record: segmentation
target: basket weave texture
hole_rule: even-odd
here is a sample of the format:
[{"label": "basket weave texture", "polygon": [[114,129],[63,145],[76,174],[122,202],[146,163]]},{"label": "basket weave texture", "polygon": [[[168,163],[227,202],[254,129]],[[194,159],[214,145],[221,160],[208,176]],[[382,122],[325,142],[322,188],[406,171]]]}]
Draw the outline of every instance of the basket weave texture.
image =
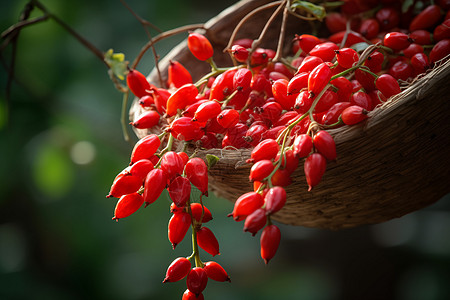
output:
[{"label": "basket weave texture", "polygon": [[[450,192],[450,59],[416,81],[403,91],[370,113],[367,121],[358,125],[329,130],[335,140],[338,156],[336,161],[330,162],[320,184],[308,193],[301,162],[293,176],[294,182],[286,188],[288,198],[285,207],[272,218],[284,224],[321,228],[339,229],[383,222],[413,212],[433,203]],[[251,165],[245,163],[251,150],[212,149],[198,152],[198,156],[204,158],[208,154],[216,155],[221,159],[209,172],[210,189],[218,196],[233,201],[246,192],[251,191],[253,187],[248,178]],[[215,61],[220,66],[231,66],[231,60],[223,51],[235,26],[249,12],[271,0],[240,1],[206,23],[204,33],[215,46]],[[184,40],[159,63],[164,77],[170,60],[177,60],[192,72],[194,80],[209,72],[209,65],[198,61],[190,53]],[[257,38],[273,10],[260,13],[250,20],[239,33],[237,38]],[[287,27],[287,38],[307,32],[308,25],[292,16]],[[281,22],[279,17],[269,30],[268,35],[261,46],[275,49]],[[135,100],[130,111],[130,118],[134,119],[144,111]],[[155,70],[148,77],[153,84],[159,82]],[[146,130],[135,130],[139,138],[150,133]]]}]

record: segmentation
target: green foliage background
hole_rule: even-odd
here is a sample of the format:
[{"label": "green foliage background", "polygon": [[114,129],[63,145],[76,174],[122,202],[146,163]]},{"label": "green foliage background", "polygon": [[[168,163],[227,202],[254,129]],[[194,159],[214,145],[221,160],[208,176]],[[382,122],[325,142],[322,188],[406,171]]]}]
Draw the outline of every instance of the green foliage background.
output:
[{"label": "green foliage background", "polygon": [[[113,178],[127,165],[131,148],[122,138],[119,120],[122,97],[114,88],[102,63],[52,20],[23,29],[18,40],[16,67],[10,103],[6,104],[5,95],[7,72],[3,66],[0,70],[0,254],[0,299],[180,299],[185,287],[185,281],[169,284],[161,284],[167,267],[174,258],[191,254],[190,243],[187,239],[173,251],[167,239],[167,229],[169,201],[165,195],[155,204],[118,223],[111,221],[115,200],[105,198]],[[449,299],[450,263],[450,208],[448,196],[429,208],[387,223],[336,232],[296,227],[282,226],[282,241],[278,254],[266,267],[260,258],[258,238],[242,233],[242,224],[225,217],[232,209],[232,203],[211,196],[206,201],[215,215],[211,226],[219,239],[222,254],[214,259],[223,265],[231,275],[232,283],[209,282],[205,293],[206,299]],[[138,23],[119,1],[55,0],[41,0],[44,5],[102,51],[112,48],[117,52],[123,52],[128,60],[133,60],[146,40],[146,35]],[[234,2],[197,0],[145,1],[129,0],[128,4],[143,17],[164,30],[187,24],[204,22]],[[5,30],[15,22],[27,1],[0,1],[0,31]],[[186,35],[181,35],[157,44],[158,54],[163,55]],[[149,52],[139,66],[140,71],[147,74],[154,64]],[[7,47],[2,53],[2,61],[9,65],[13,48]],[[202,253],[204,260],[209,260],[208,254]]]}]

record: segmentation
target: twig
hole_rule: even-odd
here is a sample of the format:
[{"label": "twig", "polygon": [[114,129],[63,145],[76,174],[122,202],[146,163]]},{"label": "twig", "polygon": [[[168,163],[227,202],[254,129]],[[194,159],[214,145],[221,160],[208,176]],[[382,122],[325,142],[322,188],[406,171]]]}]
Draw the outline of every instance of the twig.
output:
[{"label": "twig", "polygon": [[23,20],[11,26],[1,34],[1,39],[5,39],[11,35],[13,34],[17,34],[21,29],[27,26],[41,22],[46,20],[50,17],[47,15],[42,15],[44,16],[37,17],[33,19],[27,20]]},{"label": "twig", "polygon": [[[135,18],[140,22],[144,29],[147,35],[149,40],[152,40],[152,36],[149,31],[147,27],[151,27],[160,33],[164,32],[156,26],[150,22],[144,19],[134,12],[131,8],[124,0],[120,0],[122,4],[126,7]],[[165,85],[161,75],[161,72],[159,66],[159,56],[156,52],[154,45],[151,46],[151,47],[155,62],[155,66],[158,76],[160,83],[159,83],[161,87],[164,87]]]},{"label": "twig", "polygon": [[287,19],[289,15],[289,11],[290,1],[287,1],[289,2],[285,5],[283,13],[283,17],[281,25],[280,34],[278,42],[278,44],[275,56],[273,59],[274,63],[280,60],[282,56],[282,53],[285,36],[286,29]]},{"label": "twig", "polygon": [[41,4],[38,0],[31,0],[32,3],[52,19],[55,21],[73,36],[82,44],[87,48],[96,56],[109,68],[108,64],[105,62],[104,57],[104,53],[100,50],[98,49],[91,43],[75,31],[68,25],[58,17],[52,14],[47,10],[45,6]]},{"label": "twig", "polygon": [[271,16],[265,25],[258,38],[259,39],[254,40],[252,44],[252,48],[250,52],[252,52],[258,47],[266,33],[269,27],[278,15],[282,9],[286,6],[287,0],[284,0],[275,11]]},{"label": "twig", "polygon": [[232,48],[231,47],[233,43],[237,33],[244,23],[246,22],[253,16],[261,11],[280,5],[283,1],[278,1],[270,3],[269,3],[253,10],[249,13],[243,18],[241,20],[236,26],[233,31],[231,36],[230,37],[228,45],[226,47],[223,52],[225,52]]},{"label": "twig", "polygon": [[180,33],[183,32],[204,28],[204,24],[195,24],[191,25],[188,25],[164,32],[158,35],[152,39],[146,44],[145,44],[136,58],[133,62],[131,66],[131,68],[135,68],[147,50],[154,45],[154,44],[163,39]]}]

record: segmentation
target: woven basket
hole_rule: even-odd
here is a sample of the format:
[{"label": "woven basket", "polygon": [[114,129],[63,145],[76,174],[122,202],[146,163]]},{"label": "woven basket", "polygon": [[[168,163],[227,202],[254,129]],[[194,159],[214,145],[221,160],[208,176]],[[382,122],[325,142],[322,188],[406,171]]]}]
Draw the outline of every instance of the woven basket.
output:
[{"label": "woven basket", "polygon": [[[413,212],[433,203],[450,192],[450,96],[450,59],[415,82],[406,89],[369,114],[370,118],[361,125],[343,127],[329,131],[334,137],[339,158],[334,162],[330,162],[320,184],[308,193],[302,166],[293,174],[294,182],[286,188],[288,199],[285,207],[274,216],[275,220],[286,224],[320,228],[339,229],[383,222]],[[210,171],[210,190],[220,197],[234,201],[243,193],[253,189],[248,177],[251,165],[244,163],[250,155],[250,150],[231,150],[214,149],[199,152],[200,158],[212,153],[221,159]],[[215,60],[219,66],[230,66],[229,57],[223,51],[235,26],[249,12],[271,0],[238,2],[205,24],[205,34],[215,46]],[[193,74],[194,81],[210,71],[209,65],[195,59],[190,53],[185,40],[171,51],[159,64],[164,77],[170,60],[178,60]],[[250,20],[239,33],[237,38],[257,38],[274,9],[270,9],[260,13]],[[261,46],[275,49],[282,19],[278,17]],[[307,32],[310,26],[292,16],[289,20],[286,37]],[[130,112],[131,120],[142,113],[142,109],[135,100]],[[155,70],[148,77],[153,84],[159,82]],[[139,138],[149,133],[145,130],[135,130]]]}]

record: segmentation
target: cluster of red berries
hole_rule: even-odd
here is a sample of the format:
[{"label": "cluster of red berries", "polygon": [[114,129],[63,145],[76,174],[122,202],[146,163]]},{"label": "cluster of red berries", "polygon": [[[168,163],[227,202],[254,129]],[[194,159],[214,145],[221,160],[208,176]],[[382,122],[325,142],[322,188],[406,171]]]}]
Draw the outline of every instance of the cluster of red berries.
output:
[{"label": "cluster of red berries", "polygon": [[[302,161],[306,181],[310,190],[320,183],[328,163],[336,159],[336,147],[333,138],[326,129],[360,123],[368,117],[368,112],[402,91],[399,82],[412,80],[450,54],[449,0],[430,5],[423,1],[416,1],[404,12],[400,1],[382,1],[383,7],[376,1],[347,0],[342,6],[341,10],[329,13],[324,21],[331,34],[327,39],[305,34],[294,36],[291,55],[280,61],[272,61],[276,56],[275,50],[260,48],[252,49],[252,39],[238,39],[228,51],[235,64],[227,68],[218,68],[212,59],[214,52],[212,46],[206,37],[198,33],[190,33],[188,39],[189,50],[198,60],[210,63],[212,71],[194,83],[188,70],[178,62],[172,61],[168,69],[168,88],[152,86],[139,71],[129,70],[127,84],[145,111],[131,125],[143,129],[159,126],[162,130],[160,135],[151,134],[141,139],[132,150],[130,166],[117,175],[108,197],[119,197],[113,220],[127,217],[144,205],[152,204],[166,188],[172,201],[168,235],[173,248],[183,240],[188,230],[192,228],[193,255],[177,258],[168,268],[164,282],[174,282],[187,277],[187,289],[182,299],[202,299],[208,278],[219,281],[230,281],[226,271],[214,261],[203,263],[199,255],[198,247],[213,256],[219,254],[219,244],[211,230],[203,225],[212,219],[211,212],[203,205],[202,196],[208,196],[208,167],[202,159],[188,156],[185,151],[173,152],[174,140],[205,149],[220,148],[254,148],[247,162],[252,164],[249,177],[254,189],[238,197],[230,216],[237,221],[244,221],[244,230],[254,235],[261,231],[261,256],[266,263],[275,255],[280,242],[280,229],[271,222],[271,216],[284,207],[287,195],[284,188],[294,182],[293,173]],[[191,198],[191,184],[201,192],[199,202],[193,202]],[[418,4],[425,5],[418,14],[413,13]]]}]

